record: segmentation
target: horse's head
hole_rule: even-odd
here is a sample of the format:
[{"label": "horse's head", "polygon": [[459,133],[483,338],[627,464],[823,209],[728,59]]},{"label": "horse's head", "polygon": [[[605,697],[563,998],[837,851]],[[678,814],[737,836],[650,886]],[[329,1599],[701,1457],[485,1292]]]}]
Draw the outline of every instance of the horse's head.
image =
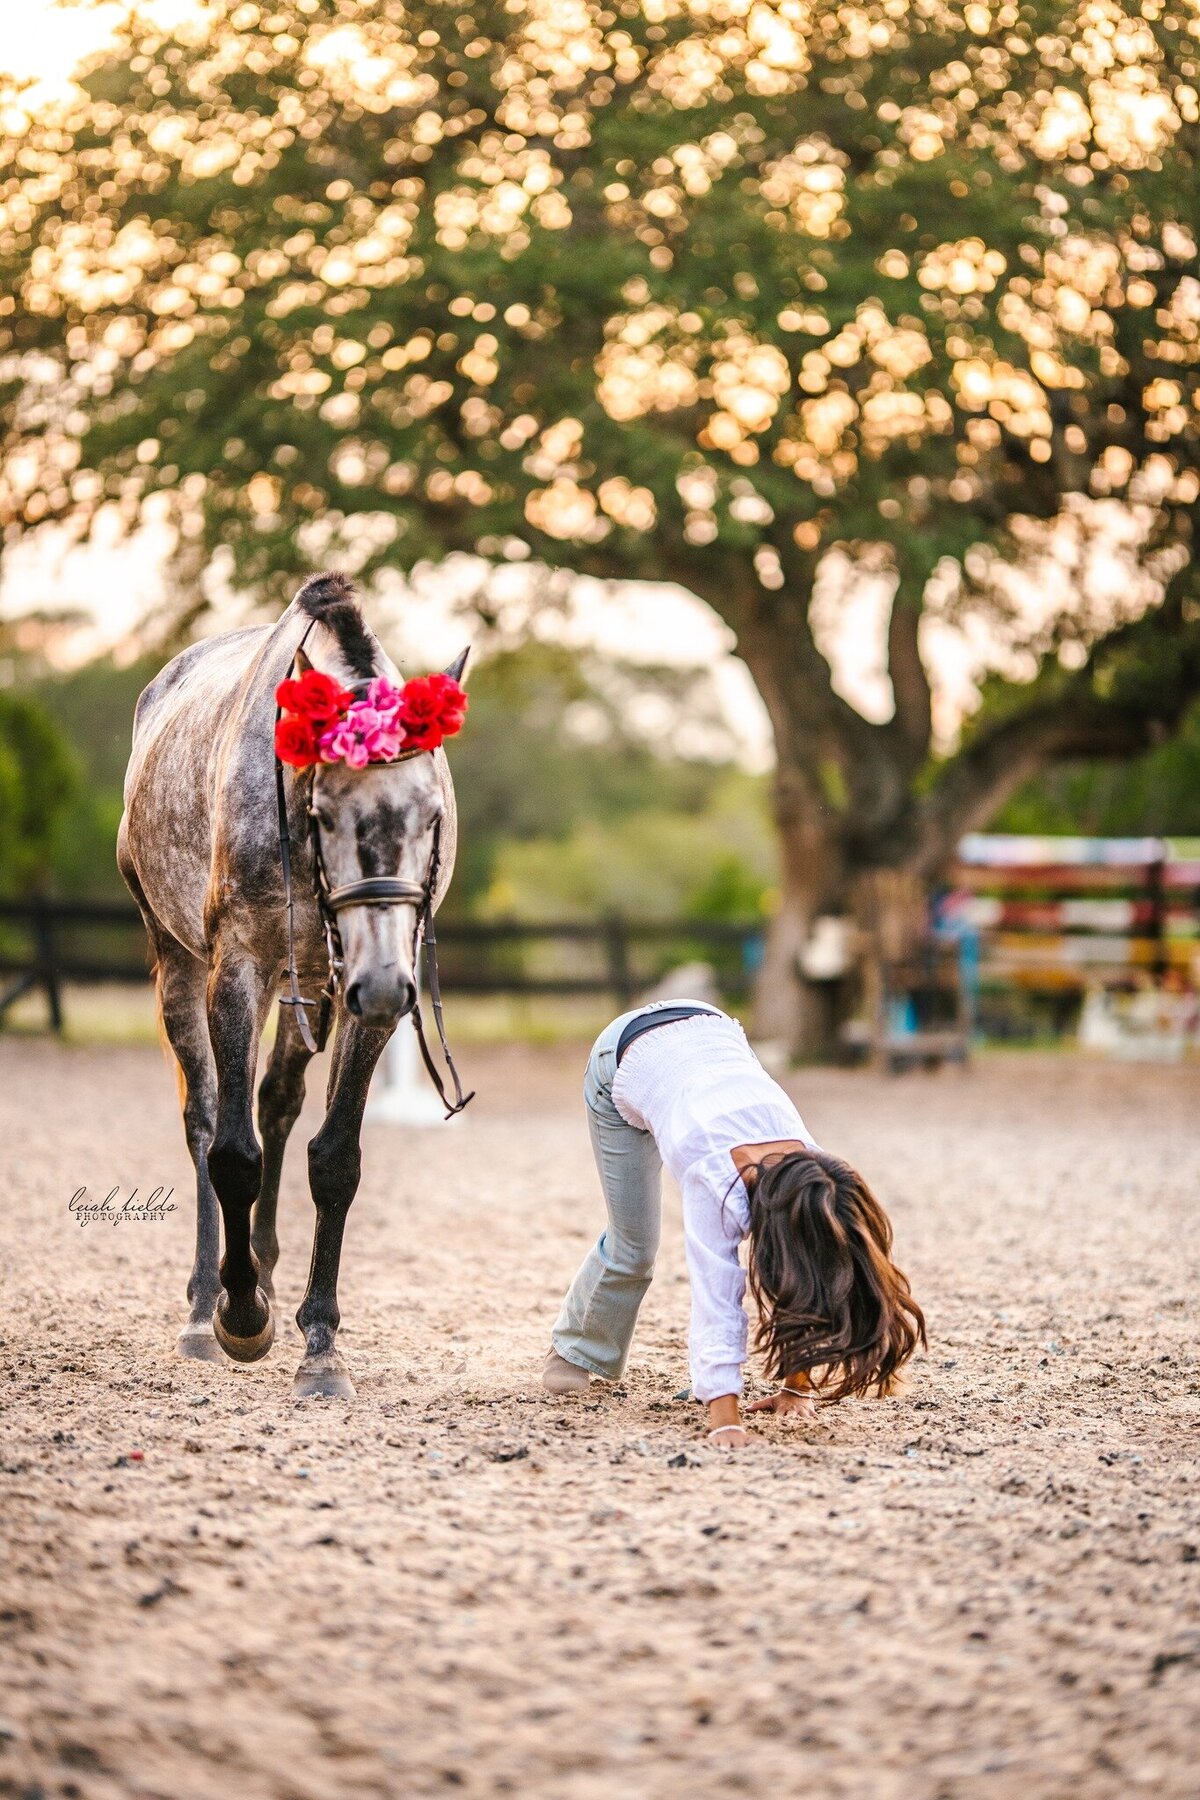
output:
[{"label": "horse's head", "polygon": [[[447,795],[435,753],[425,752],[356,769],[341,761],[315,767],[310,807],[330,892],[382,878],[407,883],[414,889],[412,900],[373,902],[368,895],[339,909],[336,916],[343,951],[342,994],[348,1010],[368,1025],[389,1026],[412,1010],[418,995],[414,956],[421,891],[429,891]],[[461,676],[465,654],[448,673]]]}]

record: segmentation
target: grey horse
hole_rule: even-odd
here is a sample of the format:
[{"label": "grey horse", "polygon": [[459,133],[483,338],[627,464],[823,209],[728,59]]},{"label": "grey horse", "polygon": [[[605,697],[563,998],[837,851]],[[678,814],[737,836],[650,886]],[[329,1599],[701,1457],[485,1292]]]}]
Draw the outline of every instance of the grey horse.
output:
[{"label": "grey horse", "polygon": [[[118,865],[142,912],[155,955],[158,1007],[178,1067],[184,1128],[198,1183],[195,1261],[187,1289],[191,1315],[177,1342],[184,1356],[254,1362],[267,1353],[274,1334],[272,1273],[277,1259],[276,1210],[286,1141],[301,1108],[309,1055],[293,1008],[281,1005],[276,1039],[257,1098],[261,1148],[254,1129],[253,1094],[260,1038],[288,961],[273,744],[277,683],[310,664],[350,685],[378,675],[402,679],[362,617],[347,578],[330,574],[310,579],[274,625],[237,630],[191,646],[166,666],[138,700],[118,845]],[[336,1344],[338,1271],[346,1217],[361,1176],[360,1132],[370,1078],[391,1033],[416,1002],[415,904],[363,905],[338,916],[345,965],[333,1008],[336,1029],[324,1122],[307,1149],[316,1222],[308,1286],[296,1318],[307,1345],[294,1384],[299,1394],[353,1397],[354,1386]],[[436,907],[452,877],[456,839],[454,792],[441,750],[355,771],[342,763],[283,772],[295,898],[296,961],[304,996],[316,998],[329,974],[307,815],[311,805],[330,886],[381,876],[425,882],[439,833]],[[224,1255],[219,1261],[218,1203],[224,1224]]]}]

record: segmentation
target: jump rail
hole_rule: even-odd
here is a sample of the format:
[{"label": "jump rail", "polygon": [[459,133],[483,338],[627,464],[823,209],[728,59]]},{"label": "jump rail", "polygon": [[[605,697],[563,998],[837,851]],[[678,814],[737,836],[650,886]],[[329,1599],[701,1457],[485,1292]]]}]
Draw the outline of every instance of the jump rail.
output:
[{"label": "jump rail", "polygon": [[1047,992],[1077,993],[1097,983],[1161,982],[1171,974],[1190,980],[1200,948],[1200,839],[1043,837],[976,834],[962,840],[952,878],[956,890],[942,901],[942,918],[972,929],[978,936],[983,981]]}]

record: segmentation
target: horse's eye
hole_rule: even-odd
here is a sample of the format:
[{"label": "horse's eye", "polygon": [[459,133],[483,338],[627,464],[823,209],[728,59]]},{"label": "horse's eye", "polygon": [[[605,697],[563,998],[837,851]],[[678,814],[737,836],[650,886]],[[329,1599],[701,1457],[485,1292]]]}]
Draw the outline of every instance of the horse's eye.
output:
[{"label": "horse's eye", "polygon": [[325,830],[332,830],[334,825],[334,819],[332,814],[327,808],[317,807],[314,811],[314,816],[319,827]]}]

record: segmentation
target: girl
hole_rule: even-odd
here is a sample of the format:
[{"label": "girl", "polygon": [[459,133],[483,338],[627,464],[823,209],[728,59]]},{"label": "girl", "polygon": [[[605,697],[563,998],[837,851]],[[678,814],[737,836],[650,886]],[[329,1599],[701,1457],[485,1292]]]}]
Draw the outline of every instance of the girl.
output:
[{"label": "girl", "polygon": [[[779,1388],[749,1410],[814,1415],[814,1393],[829,1398],[893,1390],[898,1372],[925,1336],[924,1316],[890,1257],[892,1231],[884,1211],[854,1169],[817,1148],[790,1098],[762,1069],[738,1023],[715,1008],[695,1003],[660,1003],[618,1017],[593,1047],[584,1084],[589,1125],[608,1212],[608,1226],[582,1265],[562,1305],[542,1374],[543,1387],[557,1394],[585,1391],[592,1375],[616,1382],[625,1369],[640,1304],[651,1279],[659,1241],[663,1160],[680,1186],[692,1302],[689,1347],[693,1395],[707,1406],[708,1438],[721,1448],[747,1444],[739,1406],[748,1337],[742,1299],[748,1282],[761,1316],[755,1339]],[[739,1243],[749,1238],[748,1270],[739,1265]]]}]

